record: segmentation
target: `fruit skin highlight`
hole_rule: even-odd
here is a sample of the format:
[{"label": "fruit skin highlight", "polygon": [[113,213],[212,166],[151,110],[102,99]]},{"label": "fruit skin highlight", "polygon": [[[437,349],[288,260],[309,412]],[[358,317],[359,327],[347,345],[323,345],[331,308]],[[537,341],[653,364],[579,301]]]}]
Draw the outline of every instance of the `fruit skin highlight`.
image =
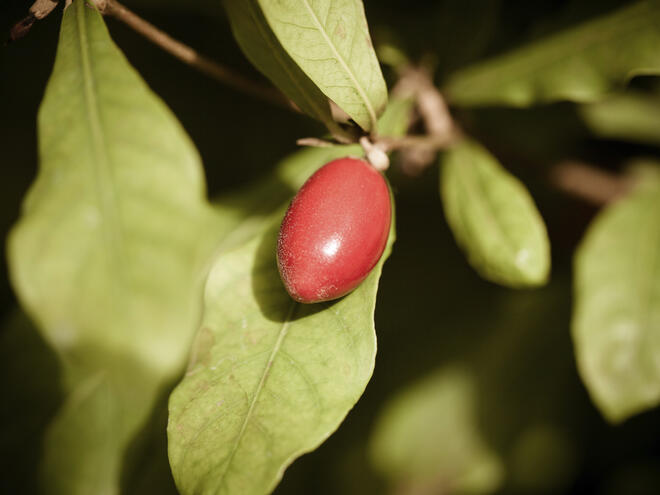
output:
[{"label": "fruit skin highlight", "polygon": [[382,256],[389,235],[391,219],[391,203],[389,189],[384,176],[365,161],[349,157],[332,161],[323,166],[308,179],[293,199],[284,217],[278,237],[277,254],[279,272],[286,289],[294,300],[304,303],[313,303],[331,300],[344,296],[358,286],[366,277]]}]

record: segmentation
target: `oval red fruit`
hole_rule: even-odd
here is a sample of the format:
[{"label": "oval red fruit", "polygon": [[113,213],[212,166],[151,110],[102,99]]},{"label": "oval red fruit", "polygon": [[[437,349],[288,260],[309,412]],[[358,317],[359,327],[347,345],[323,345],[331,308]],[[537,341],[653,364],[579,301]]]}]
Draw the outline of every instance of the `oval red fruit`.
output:
[{"label": "oval red fruit", "polygon": [[286,289],[295,300],[305,303],[312,303],[336,299],[355,289],[366,277],[379,260],[385,248],[390,229],[391,215],[391,205],[388,187],[382,175],[365,161],[353,158],[343,158],[327,163],[308,179],[291,202],[281,225],[277,249],[278,268]]}]

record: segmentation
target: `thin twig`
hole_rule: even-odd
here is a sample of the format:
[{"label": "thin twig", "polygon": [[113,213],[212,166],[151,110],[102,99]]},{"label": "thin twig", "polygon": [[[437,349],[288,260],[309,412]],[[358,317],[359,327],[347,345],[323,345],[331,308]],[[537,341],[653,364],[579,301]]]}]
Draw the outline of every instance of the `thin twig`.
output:
[{"label": "thin twig", "polygon": [[290,101],[274,88],[259,84],[221,65],[196,51],[190,47],[173,38],[152,24],[138,16],[116,0],[93,0],[99,10],[105,15],[111,16],[121,21],[158,46],[183,62],[229,86],[265,101],[295,111],[299,111]]},{"label": "thin twig", "polygon": [[[453,139],[448,136],[443,137],[426,135],[409,135],[399,137],[379,136],[373,144],[377,146],[384,151],[387,152],[411,148],[421,148],[438,151],[437,150],[445,149],[453,143]],[[299,146],[320,147],[331,147],[341,143],[314,137],[299,138],[296,142]],[[362,145],[362,139],[367,136],[363,136],[359,141]]]},{"label": "thin twig", "polygon": [[446,138],[455,132],[456,128],[446,103],[443,96],[433,83],[431,75],[425,68],[410,67],[402,71],[402,75],[393,92],[404,96],[413,96],[416,100],[417,108],[428,132],[431,136]]},{"label": "thin twig", "polygon": [[631,177],[617,175],[588,164],[575,161],[566,161],[558,164],[553,167],[550,174],[550,180],[559,190],[595,205],[600,206],[610,203],[620,198],[630,191],[634,181]]}]

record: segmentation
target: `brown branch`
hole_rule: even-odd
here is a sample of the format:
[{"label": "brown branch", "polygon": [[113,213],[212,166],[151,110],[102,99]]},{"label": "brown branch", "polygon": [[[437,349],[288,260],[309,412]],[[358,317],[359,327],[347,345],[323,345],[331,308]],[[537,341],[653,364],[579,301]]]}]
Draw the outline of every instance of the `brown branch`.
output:
[{"label": "brown branch", "polygon": [[403,93],[408,92],[415,96],[418,110],[423,120],[428,133],[433,136],[445,138],[453,133],[455,127],[447,105],[441,93],[434,85],[430,73],[426,70],[422,68],[409,68],[404,71],[399,85],[395,90]]},{"label": "brown branch", "polygon": [[453,120],[443,96],[433,83],[429,70],[416,67],[409,67],[401,71],[401,78],[394,88],[393,93],[402,97],[414,97],[416,104],[416,109],[424,124],[428,136],[407,136],[391,143],[392,148],[402,148],[402,167],[405,173],[413,176],[418,175],[427,167],[434,162],[437,151],[451,146],[460,136],[460,130]]},{"label": "brown branch", "polygon": [[274,88],[259,84],[219,64],[170,36],[152,24],[137,15],[115,0],[92,0],[100,12],[118,19],[149,40],[181,61],[209,76],[233,88],[275,105],[296,111],[300,111],[290,101]]},{"label": "brown branch", "polygon": [[601,206],[615,201],[628,193],[633,186],[634,181],[631,177],[617,175],[588,164],[575,161],[566,161],[555,165],[550,171],[550,182],[561,191],[584,200],[594,205]]}]

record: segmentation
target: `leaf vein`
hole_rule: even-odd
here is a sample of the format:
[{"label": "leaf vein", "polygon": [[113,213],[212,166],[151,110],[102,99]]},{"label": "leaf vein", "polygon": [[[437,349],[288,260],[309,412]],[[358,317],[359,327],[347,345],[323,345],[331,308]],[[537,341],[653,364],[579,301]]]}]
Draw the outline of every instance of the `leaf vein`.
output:
[{"label": "leaf vein", "polygon": [[310,16],[333,53],[353,84],[368,112],[372,127],[375,129],[377,124],[377,120],[376,113],[371,103],[356,76],[350,68],[348,64],[341,55],[324,28],[310,4],[308,0],[302,0],[304,5],[308,11]]},{"label": "leaf vein", "polygon": [[232,462],[252,416],[254,409],[267,380],[273,361],[277,355],[288,332],[288,330],[298,304],[293,301],[290,308],[283,322],[277,339],[264,369],[261,375],[260,380],[248,407],[244,420],[233,444],[230,452],[225,462],[223,471],[220,475],[220,480],[224,482],[227,471]]}]

